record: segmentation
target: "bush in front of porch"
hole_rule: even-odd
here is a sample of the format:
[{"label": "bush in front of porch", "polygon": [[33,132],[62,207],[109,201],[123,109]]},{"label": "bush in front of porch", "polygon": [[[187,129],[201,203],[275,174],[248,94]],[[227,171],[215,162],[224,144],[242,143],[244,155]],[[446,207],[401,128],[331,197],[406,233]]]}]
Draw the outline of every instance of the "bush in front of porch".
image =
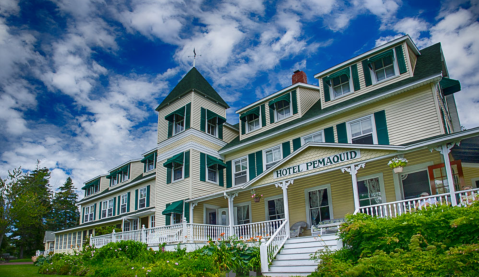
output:
[{"label": "bush in front of porch", "polygon": [[312,276],[457,276],[474,276],[479,270],[479,246],[478,242],[479,230],[479,203],[466,207],[451,207],[447,206],[429,207],[411,214],[405,214],[395,218],[377,218],[362,214],[347,216],[346,223],[342,226],[340,235],[345,247],[339,251],[333,252],[318,253],[316,257],[321,259],[317,272]]}]

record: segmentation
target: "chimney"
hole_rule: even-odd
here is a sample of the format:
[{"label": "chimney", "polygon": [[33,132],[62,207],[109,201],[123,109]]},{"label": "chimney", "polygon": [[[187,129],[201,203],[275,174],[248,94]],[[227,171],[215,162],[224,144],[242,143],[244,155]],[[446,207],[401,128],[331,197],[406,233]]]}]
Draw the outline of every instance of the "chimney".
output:
[{"label": "chimney", "polygon": [[296,70],[292,76],[292,83],[293,85],[300,82],[306,84],[307,84],[307,77],[305,72],[298,70]]}]

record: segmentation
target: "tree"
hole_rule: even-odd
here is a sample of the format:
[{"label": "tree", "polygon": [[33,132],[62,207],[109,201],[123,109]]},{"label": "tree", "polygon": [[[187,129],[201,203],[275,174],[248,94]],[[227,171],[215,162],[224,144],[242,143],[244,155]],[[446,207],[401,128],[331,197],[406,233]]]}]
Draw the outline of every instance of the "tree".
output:
[{"label": "tree", "polygon": [[79,221],[80,214],[76,205],[78,197],[78,194],[77,194],[71,178],[68,177],[64,185],[59,188],[59,192],[56,193],[52,202],[52,209],[50,213],[49,220],[48,229],[53,231],[57,231],[65,228],[69,228],[78,225]]},{"label": "tree", "polygon": [[21,167],[10,172],[7,178],[5,179],[0,178],[0,245],[2,245],[3,240],[6,234],[6,233],[10,232],[13,224],[13,217],[11,211],[14,201],[16,198],[13,192],[14,188],[18,186],[19,180],[22,176],[22,172]]}]

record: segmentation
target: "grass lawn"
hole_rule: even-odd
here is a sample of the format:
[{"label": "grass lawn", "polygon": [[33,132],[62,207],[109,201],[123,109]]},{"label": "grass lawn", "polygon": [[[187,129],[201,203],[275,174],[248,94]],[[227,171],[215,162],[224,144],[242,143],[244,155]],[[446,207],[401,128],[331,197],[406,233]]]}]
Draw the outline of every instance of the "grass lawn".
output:
[{"label": "grass lawn", "polygon": [[32,262],[32,259],[30,258],[25,258],[23,259],[18,259],[10,260],[9,262],[13,263],[16,262]]},{"label": "grass lawn", "polygon": [[5,264],[7,265],[0,265],[0,276],[19,277],[41,276],[58,277],[63,276],[61,275],[46,275],[38,274],[38,267],[33,265],[11,265]]}]

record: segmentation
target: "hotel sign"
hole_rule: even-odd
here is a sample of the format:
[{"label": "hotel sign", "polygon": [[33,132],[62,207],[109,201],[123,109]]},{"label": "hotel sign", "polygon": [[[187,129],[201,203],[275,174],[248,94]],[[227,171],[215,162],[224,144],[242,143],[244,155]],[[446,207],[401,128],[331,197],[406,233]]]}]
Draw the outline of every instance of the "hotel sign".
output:
[{"label": "hotel sign", "polygon": [[278,169],[274,171],[274,178],[279,178],[295,174],[320,168],[360,158],[360,150],[352,150],[344,152],[316,160],[293,166],[286,168]]}]

